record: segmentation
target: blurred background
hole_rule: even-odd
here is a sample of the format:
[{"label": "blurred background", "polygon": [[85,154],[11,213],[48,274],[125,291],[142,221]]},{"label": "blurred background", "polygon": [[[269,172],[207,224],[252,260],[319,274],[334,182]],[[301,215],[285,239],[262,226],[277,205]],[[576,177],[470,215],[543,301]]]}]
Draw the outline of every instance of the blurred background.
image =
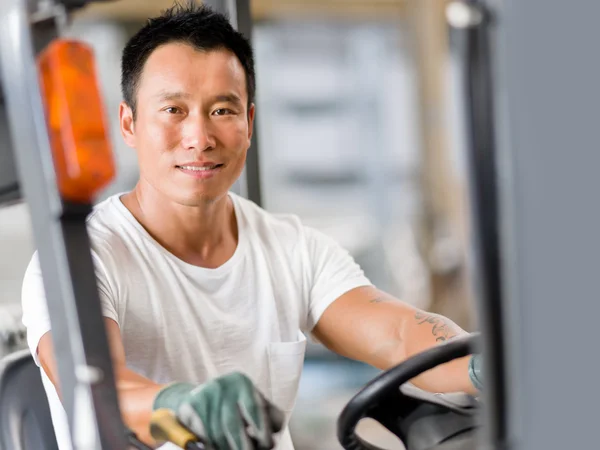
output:
[{"label": "blurred background", "polygon": [[[371,280],[380,288],[419,307],[444,314],[471,332],[476,326],[467,273],[467,205],[460,115],[453,85],[454,57],[444,14],[446,0],[251,0],[257,68],[258,147],[263,207],[272,212],[296,213],[307,224],[322,230],[348,249]],[[117,127],[120,95],[120,53],[127,39],[151,16],[172,5],[172,0],[123,0],[90,6],[75,15],[66,32],[91,44],[95,50],[118,163],[118,176],[102,197],[131,189],[138,178],[135,152],[124,145]],[[290,424],[297,450],[329,450],[341,448],[335,437],[335,420],[342,407],[360,387],[377,373],[373,368],[336,356],[317,344],[310,343],[296,410]],[[22,276],[35,247],[26,205],[18,204],[0,210],[0,355],[25,346],[20,316],[20,292]]]}]

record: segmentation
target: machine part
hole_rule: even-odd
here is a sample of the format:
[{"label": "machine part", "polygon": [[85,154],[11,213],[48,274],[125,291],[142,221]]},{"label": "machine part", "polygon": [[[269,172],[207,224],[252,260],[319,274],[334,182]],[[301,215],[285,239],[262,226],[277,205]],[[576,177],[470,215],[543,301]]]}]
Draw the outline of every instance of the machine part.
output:
[{"label": "machine part", "polygon": [[[446,362],[469,355],[478,347],[479,335],[472,335],[465,338],[456,339],[430,349],[409,359],[393,368],[386,371],[371,381],[349,401],[338,418],[337,429],[338,440],[345,450],[370,450],[374,448],[363,441],[355,432],[356,426],[361,419],[368,417],[375,419],[404,442],[408,450],[438,450],[438,445],[446,443],[459,436],[461,440],[468,441],[469,446],[463,447],[464,450],[475,449],[476,439],[474,432],[480,425],[478,403],[471,397],[465,394],[444,395],[429,393],[413,387],[403,386],[407,382],[422,373]],[[464,436],[469,432],[469,440]]]},{"label": "machine part", "polygon": [[115,1],[117,0],[45,0],[50,3],[60,4],[65,7],[67,11],[70,11],[81,8],[85,6],[90,3],[99,3]]},{"label": "machine part", "polygon": [[55,39],[37,56],[41,82],[42,97],[59,191],[63,200],[84,204],[91,204],[99,192],[114,178],[116,169],[111,146],[93,53],[90,46],[75,40]]},{"label": "machine part", "polygon": [[[8,118],[2,93],[0,88],[0,205],[8,205],[18,201],[22,197],[12,150],[12,145],[10,141],[10,134],[8,130]],[[0,86],[2,83],[2,78],[0,75]]]},{"label": "machine part", "polygon": [[4,356],[27,347],[26,338],[26,330],[21,320],[21,307],[13,307],[13,305],[0,306],[0,357]]},{"label": "machine part", "polygon": [[40,375],[39,369],[34,362],[29,350],[25,349],[11,354],[0,360],[0,450],[58,450],[58,447],[51,418],[48,404],[45,400],[46,396]]},{"label": "machine part", "polygon": [[[596,388],[598,373],[597,319],[600,315],[600,304],[597,300],[600,211],[598,205],[600,154],[598,150],[598,108],[600,104],[600,61],[596,56],[600,33],[596,20],[600,15],[600,1],[566,2],[562,0],[487,0],[478,2],[491,11],[491,48],[486,49],[492,64],[494,79],[496,157],[502,278],[501,316],[495,318],[498,337],[504,343],[503,360],[496,359],[486,335],[493,331],[482,328],[486,384],[485,401],[490,413],[505,414],[505,433],[487,443],[487,449],[590,449],[598,447],[597,407],[600,397]],[[498,372],[505,387],[504,412],[497,405],[488,405],[487,387],[495,384],[488,377]],[[490,309],[492,304],[480,306]]]},{"label": "machine part", "polygon": [[495,122],[494,87],[492,76],[492,26],[494,22],[491,13],[480,1],[451,1],[446,11],[450,24],[454,26],[455,48],[460,64],[460,80],[458,86],[465,118],[465,131],[468,193],[470,210],[471,234],[470,269],[482,337],[483,371],[486,375],[487,430],[491,442],[503,449],[507,439],[506,382],[504,376],[505,346],[504,337],[504,299],[502,271],[500,260],[500,219],[498,203],[498,179]]},{"label": "machine part", "polygon": [[154,411],[151,418],[150,425],[151,434],[157,443],[161,443],[170,442],[185,450],[203,450],[205,447],[199,442],[197,437],[181,424],[179,422],[172,411],[164,408]]},{"label": "machine part", "polygon": [[[233,187],[235,192],[247,198],[262,207],[262,194],[260,180],[260,160],[258,134],[258,121],[259,117],[255,113],[254,124],[254,130],[250,147],[247,153],[246,162],[244,169],[239,179]],[[252,18],[249,0],[204,0],[205,3],[216,11],[227,15],[233,27],[241,33],[248,39],[252,39]]]},{"label": "machine part", "polygon": [[[0,27],[4,33],[0,45],[0,65],[4,102],[12,145],[10,150],[14,156],[21,192],[29,207],[43,278],[51,324],[60,385],[76,387],[78,389],[64,389],[61,393],[73,439],[86,434],[86,450],[112,449],[119,450],[126,448],[125,428],[120,415],[109,348],[101,310],[86,224],[86,218],[91,209],[90,204],[68,202],[61,196],[54,167],[51,144],[46,123],[43,98],[40,91],[36,56],[59,36],[56,22],[51,20],[31,23],[29,14],[32,9],[27,0],[3,0],[0,4]],[[98,368],[104,376],[97,382],[77,379],[75,367],[90,366]],[[92,420],[85,422],[86,429],[80,433],[77,429],[78,405],[89,407]]]},{"label": "machine part", "polygon": [[459,29],[471,28],[479,25],[483,22],[484,14],[478,5],[468,3],[465,1],[451,1],[446,8],[446,17],[449,24],[453,27]]}]

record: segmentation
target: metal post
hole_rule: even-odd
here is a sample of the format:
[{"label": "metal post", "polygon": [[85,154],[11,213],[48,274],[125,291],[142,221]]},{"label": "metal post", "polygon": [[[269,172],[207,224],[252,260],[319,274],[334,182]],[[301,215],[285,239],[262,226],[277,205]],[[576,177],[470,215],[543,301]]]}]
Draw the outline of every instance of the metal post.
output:
[{"label": "metal post", "polygon": [[[1,90],[0,91],[0,205],[6,204],[10,202],[18,200],[21,196],[13,153],[12,155],[9,133],[5,108]],[[0,78],[0,86],[3,81]]]},{"label": "metal post", "polygon": [[598,367],[597,323],[600,312],[598,299],[600,209],[598,205],[600,156],[598,138],[600,61],[596,56],[600,33],[596,20],[600,15],[600,1],[565,2],[561,0],[495,0],[486,2],[494,10],[498,25],[496,46],[497,64],[500,195],[502,213],[503,260],[507,313],[504,330],[507,352],[506,371],[509,381],[509,424],[515,449],[574,448],[580,449],[597,447],[597,406],[600,402],[600,392],[597,388]]},{"label": "metal post", "polygon": [[[244,170],[234,190],[251,200],[257,204],[262,206],[262,200],[260,178],[259,150],[257,133],[258,127],[258,115],[256,113],[254,123],[254,131],[251,145],[248,151],[246,165]],[[206,0],[203,2],[216,11],[227,15],[233,27],[249,39],[252,40],[252,18],[249,0]]]},{"label": "metal post", "polygon": [[[598,297],[598,268],[600,217],[597,195],[600,190],[598,139],[598,120],[600,61],[595,57],[600,34],[596,19],[600,13],[600,2],[565,2],[561,0],[484,0],[465,2],[455,18],[468,27],[472,10],[463,6],[485,6],[489,27],[486,33],[471,32],[471,50],[487,50],[473,54],[491,57],[489,66],[475,64],[471,75],[480,81],[472,85],[471,98],[474,103],[494,99],[493,110],[478,109],[486,115],[472,135],[479,136],[480,167],[494,170],[479,173],[479,196],[487,196],[496,181],[498,217],[484,213],[492,209],[489,203],[484,205],[482,221],[480,245],[497,260],[489,278],[503,275],[487,287],[497,287],[499,292],[487,292],[487,301],[480,306],[490,330],[482,329],[488,343],[488,373],[494,381],[504,382],[502,404],[505,409],[491,412],[502,415],[503,430],[498,429],[491,448],[518,450],[556,448],[597,448],[597,410],[600,394],[596,387],[598,375],[597,322],[600,312]],[[484,139],[491,126],[493,122],[493,139]],[[491,267],[483,261],[482,272]],[[486,144],[498,149],[494,155]],[[489,386],[496,393],[499,387]]]},{"label": "metal post", "polygon": [[[418,218],[418,227],[421,252],[427,265],[432,304],[429,309],[448,317],[466,329],[473,329],[473,322],[470,312],[472,302],[464,269],[467,235],[466,228],[464,188],[455,172],[456,168],[453,164],[448,122],[445,118],[446,108],[446,69],[448,50],[448,27],[444,19],[445,0],[412,0],[407,3],[413,44],[412,48],[416,73],[415,79],[417,96],[416,111],[420,141],[421,164],[419,180],[423,205]],[[451,251],[439,252],[440,247]]]},{"label": "metal post", "polygon": [[56,33],[55,25],[49,27],[46,21],[44,31],[36,34],[36,25],[30,22],[26,0],[1,0],[0,5],[0,28],[4,32],[0,43],[0,62],[5,100],[16,165],[23,193],[29,207],[42,270],[56,359],[58,367],[62,401],[68,417],[74,449],[126,449],[125,430],[119,410],[108,344],[101,310],[85,221],[89,208],[63,204],[57,188],[35,61],[36,50],[44,46],[39,37],[51,38],[50,28]]},{"label": "metal post", "polygon": [[507,421],[505,365],[504,324],[504,302],[499,241],[498,180],[496,140],[494,121],[494,106],[495,94],[492,76],[490,35],[491,19],[484,9],[474,2],[456,1],[450,3],[447,10],[447,17],[456,30],[456,53],[460,60],[461,82],[456,86],[464,100],[465,128],[465,141],[469,144],[467,153],[471,228],[471,266],[472,278],[478,303],[478,314],[483,336],[483,351],[485,359],[486,389],[484,393],[486,409],[486,439],[492,449],[504,449],[507,441]]}]

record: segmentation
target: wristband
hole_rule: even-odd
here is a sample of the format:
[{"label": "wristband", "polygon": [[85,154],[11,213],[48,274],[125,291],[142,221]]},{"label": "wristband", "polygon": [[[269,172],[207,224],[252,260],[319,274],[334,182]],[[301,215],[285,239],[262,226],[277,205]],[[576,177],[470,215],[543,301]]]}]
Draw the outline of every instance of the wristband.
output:
[{"label": "wristband", "polygon": [[164,408],[174,411],[177,411],[180,405],[193,389],[194,389],[198,386],[188,383],[172,383],[160,390],[156,396],[153,403],[153,410]]},{"label": "wristband", "polygon": [[482,391],[483,387],[483,377],[481,365],[481,354],[472,355],[469,361],[468,368],[469,377],[471,381],[474,386],[478,391]]}]

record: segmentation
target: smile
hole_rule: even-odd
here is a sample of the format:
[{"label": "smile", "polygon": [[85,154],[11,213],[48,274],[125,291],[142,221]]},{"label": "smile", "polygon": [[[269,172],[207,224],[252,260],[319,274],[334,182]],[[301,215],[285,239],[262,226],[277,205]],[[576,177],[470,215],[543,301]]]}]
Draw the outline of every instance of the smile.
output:
[{"label": "smile", "polygon": [[213,164],[215,165],[197,166],[190,166],[186,165],[180,166],[175,167],[182,172],[187,174],[196,178],[209,178],[215,175],[220,171],[224,164]]}]

